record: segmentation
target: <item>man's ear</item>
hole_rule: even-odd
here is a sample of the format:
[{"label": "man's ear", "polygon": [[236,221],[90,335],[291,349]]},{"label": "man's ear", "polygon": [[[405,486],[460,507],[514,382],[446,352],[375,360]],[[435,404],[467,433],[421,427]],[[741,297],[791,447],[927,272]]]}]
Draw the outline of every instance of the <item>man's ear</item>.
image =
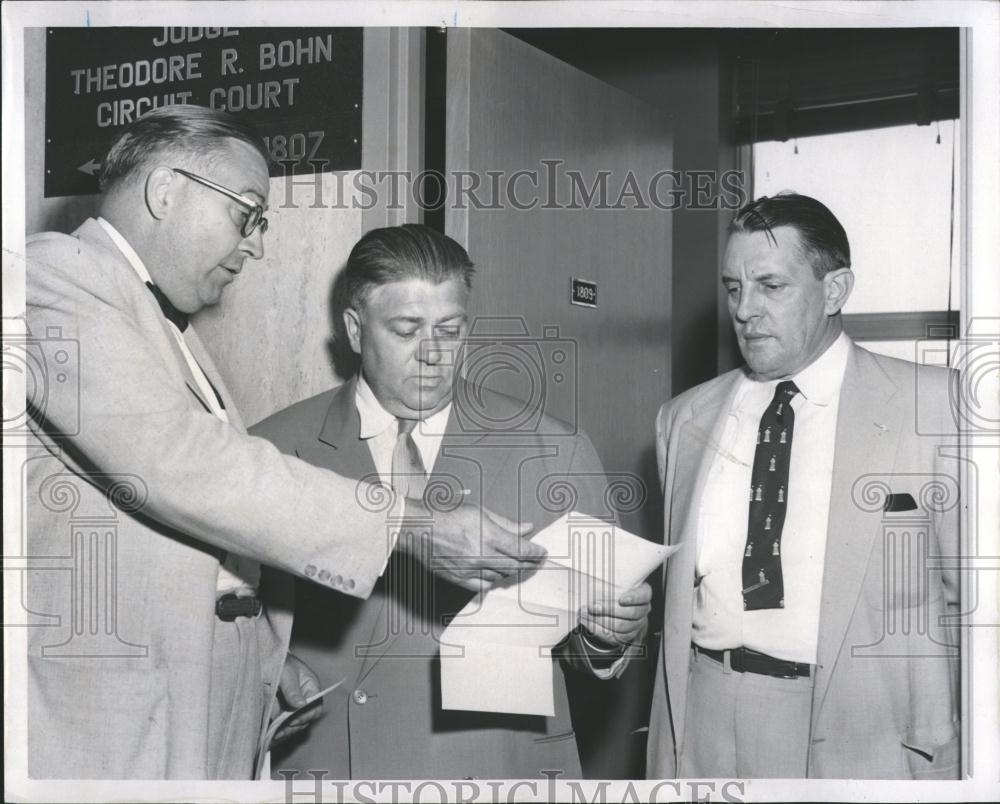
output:
[{"label": "man's ear", "polygon": [[839,313],[846,303],[853,289],[854,281],[854,275],[850,268],[841,268],[827,273],[823,278],[825,302],[825,313],[829,316]]},{"label": "man's ear", "polygon": [[176,191],[175,174],[168,167],[157,167],[147,175],[145,186],[145,201],[150,214],[159,221],[166,217],[176,200]]},{"label": "man's ear", "polygon": [[357,354],[361,355],[361,324],[360,315],[358,311],[352,308],[346,308],[343,314],[343,318],[345,327],[352,350]]}]

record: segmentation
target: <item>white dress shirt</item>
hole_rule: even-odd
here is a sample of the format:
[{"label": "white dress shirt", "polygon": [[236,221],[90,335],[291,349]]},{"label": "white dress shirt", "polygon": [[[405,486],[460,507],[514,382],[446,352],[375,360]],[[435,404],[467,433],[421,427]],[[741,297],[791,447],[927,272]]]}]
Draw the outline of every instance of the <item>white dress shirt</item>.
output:
[{"label": "white dress shirt", "polygon": [[[217,591],[220,595],[232,592],[251,593],[259,586],[260,574],[260,565],[255,560],[227,553],[224,561],[220,566],[217,582]],[[214,415],[224,422],[229,423],[229,419],[224,408],[219,403],[214,389],[187,345],[183,334],[171,320],[164,318],[205,401]],[[142,281],[155,284],[138,254],[119,231],[105,219],[98,217],[97,222],[105,231]]]},{"label": "white dress shirt", "polygon": [[[356,393],[356,405],[360,418],[360,437],[367,442],[376,469],[383,484],[391,487],[392,471],[392,458],[398,435],[398,421],[394,415],[385,410],[361,374],[358,379]],[[440,449],[452,405],[450,401],[444,408],[423,420],[412,430],[411,435],[419,451],[426,473],[431,474]]]},{"label": "white dress shirt", "polygon": [[842,333],[819,358],[791,378],[800,391],[791,402],[795,417],[790,460],[786,517],[781,538],[781,561],[784,591],[784,608],[743,611],[742,566],[748,530],[749,493],[760,418],[772,400],[778,380],[759,382],[746,376],[740,380],[698,505],[696,573],[697,581],[692,640],[701,647],[720,650],[744,646],[780,659],[811,664],[816,662],[819,617],[840,392],[850,348],[850,340]]}]

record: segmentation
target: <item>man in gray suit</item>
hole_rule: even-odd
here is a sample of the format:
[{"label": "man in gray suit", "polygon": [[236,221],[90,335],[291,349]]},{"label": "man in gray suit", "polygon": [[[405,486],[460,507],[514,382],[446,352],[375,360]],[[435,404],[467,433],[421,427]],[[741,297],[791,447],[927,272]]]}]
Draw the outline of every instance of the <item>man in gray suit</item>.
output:
[{"label": "man in gray suit", "polygon": [[[394,543],[423,556],[430,540],[440,576],[474,589],[536,562],[544,551],[519,538],[529,530],[465,504],[447,512],[428,512],[420,500],[399,497],[386,509],[365,507],[365,486],[283,454],[265,440],[248,436],[233,400],[187,318],[206,305],[216,304],[249,259],[262,257],[269,183],[267,149],[255,130],[224,113],[197,106],[171,106],[150,112],[121,132],[102,165],[100,218],[87,220],[74,234],[43,233],[29,238],[26,271],[27,322],[49,382],[28,387],[31,438],[26,469],[28,578],[26,608],[39,620],[28,636],[28,763],[33,778],[250,778],[259,735],[280,684],[285,700],[299,702],[311,679],[284,660],[291,623],[288,582],[260,588],[261,562],[360,599],[371,594]],[[270,612],[260,604],[264,592],[276,602]],[[409,533],[414,518],[420,520],[422,537]]]},{"label": "man in gray suit", "polygon": [[666,567],[665,622],[651,716],[647,776],[712,777],[957,778],[959,766],[958,673],[958,473],[948,371],[877,355],[857,346],[842,332],[841,313],[854,284],[845,230],[825,206],[812,198],[785,192],[741,208],[732,224],[721,275],[745,366],[683,393],[662,407],[657,422],[658,465],[665,490],[665,540],[681,546]]},{"label": "man in gray suit", "polygon": [[[460,352],[468,330],[467,305],[473,268],[466,251],[452,239],[420,224],[369,231],[355,246],[337,283],[335,309],[342,311],[346,339],[360,359],[360,372],[342,386],[291,406],[251,428],[285,452],[352,478],[378,478],[387,485],[419,483],[430,500],[467,499],[508,516],[545,526],[568,511],[609,519],[607,479],[589,438],[544,414],[530,432],[510,425],[523,419],[524,403],[469,383],[457,376]],[[644,633],[652,589],[645,583],[606,603],[604,614],[592,609],[581,613],[582,630],[557,649],[553,670],[555,717],[443,710],[441,706],[440,663],[458,659],[438,640],[450,617],[470,602],[471,593],[440,581],[412,561],[395,559],[367,602],[351,599],[331,590],[300,584],[291,652],[319,674],[322,685],[345,681],[324,703],[325,713],[303,738],[272,755],[275,772],[323,773],[328,778],[537,778],[547,769],[575,779],[581,772],[562,667],[571,665],[605,679],[620,675]],[[561,497],[555,487],[573,492]]]}]

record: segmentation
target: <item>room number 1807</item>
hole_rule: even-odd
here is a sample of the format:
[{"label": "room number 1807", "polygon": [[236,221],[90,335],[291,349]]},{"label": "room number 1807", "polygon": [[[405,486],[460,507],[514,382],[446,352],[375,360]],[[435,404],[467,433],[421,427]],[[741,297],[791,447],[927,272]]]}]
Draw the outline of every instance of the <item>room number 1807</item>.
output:
[{"label": "room number 1807", "polygon": [[264,140],[272,159],[276,161],[285,160],[299,161],[303,159],[312,160],[314,159],[324,138],[325,131],[310,131],[303,133],[295,133],[288,135],[280,135],[265,136]]}]

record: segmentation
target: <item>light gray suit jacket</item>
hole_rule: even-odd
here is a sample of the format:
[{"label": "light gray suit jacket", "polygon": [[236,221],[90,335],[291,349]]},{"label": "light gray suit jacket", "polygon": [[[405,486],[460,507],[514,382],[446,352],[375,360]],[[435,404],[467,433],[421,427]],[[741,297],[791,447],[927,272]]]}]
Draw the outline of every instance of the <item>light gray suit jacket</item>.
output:
[{"label": "light gray suit jacket", "polygon": [[[324,686],[346,677],[347,681],[324,701],[325,715],[299,740],[272,753],[273,770],[324,771],[327,778],[540,778],[542,770],[558,770],[567,778],[579,778],[581,771],[562,668],[553,663],[556,715],[550,718],[441,709],[439,637],[450,613],[458,613],[473,594],[420,572],[407,597],[380,581],[369,601],[357,601],[320,588],[299,588],[291,650],[317,672]],[[428,486],[428,494],[468,491],[464,499],[517,521],[531,521],[539,530],[570,509],[609,519],[606,475],[589,439],[546,417],[536,433],[483,432],[483,422],[513,422],[524,405],[517,400],[456,380],[456,399],[476,399],[476,420],[465,418],[461,402],[455,402]],[[337,388],[296,404],[254,426],[251,431],[272,441],[283,451],[353,478],[372,476],[376,471],[367,443],[360,438],[360,419],[355,402],[356,379]],[[589,669],[588,656],[573,639],[570,651],[580,669]]]},{"label": "light gray suit jacket", "polygon": [[[958,644],[956,616],[958,601],[958,461],[954,456],[957,442],[949,397],[950,372],[873,354],[852,344],[840,398],[819,629],[819,648],[812,707],[808,776],[832,778],[958,778]],[[664,488],[666,542],[682,546],[667,564],[664,625],[651,714],[646,776],[654,778],[674,777],[684,740],[695,577],[696,513],[724,420],[742,372],[742,368],[691,389],[663,406],[657,420],[658,455]],[[884,511],[886,494],[909,494],[917,504],[913,511]]]},{"label": "light gray suit jacket", "polygon": [[[34,619],[28,635],[28,773],[35,778],[206,778],[217,758],[208,755],[208,719],[217,572],[223,550],[250,557],[363,598],[371,592],[385,557],[375,550],[386,527],[385,512],[358,506],[355,483],[282,454],[264,439],[249,437],[222,379],[191,327],[184,336],[194,355],[223,398],[231,424],[212,416],[151,293],[95,220],[88,220],[71,236],[48,232],[29,238],[27,258],[27,350],[41,369],[28,390],[31,437],[25,473],[28,571],[26,607]],[[273,697],[291,626],[290,583],[275,582],[268,591],[276,602],[270,621],[260,622],[265,702]]]}]

